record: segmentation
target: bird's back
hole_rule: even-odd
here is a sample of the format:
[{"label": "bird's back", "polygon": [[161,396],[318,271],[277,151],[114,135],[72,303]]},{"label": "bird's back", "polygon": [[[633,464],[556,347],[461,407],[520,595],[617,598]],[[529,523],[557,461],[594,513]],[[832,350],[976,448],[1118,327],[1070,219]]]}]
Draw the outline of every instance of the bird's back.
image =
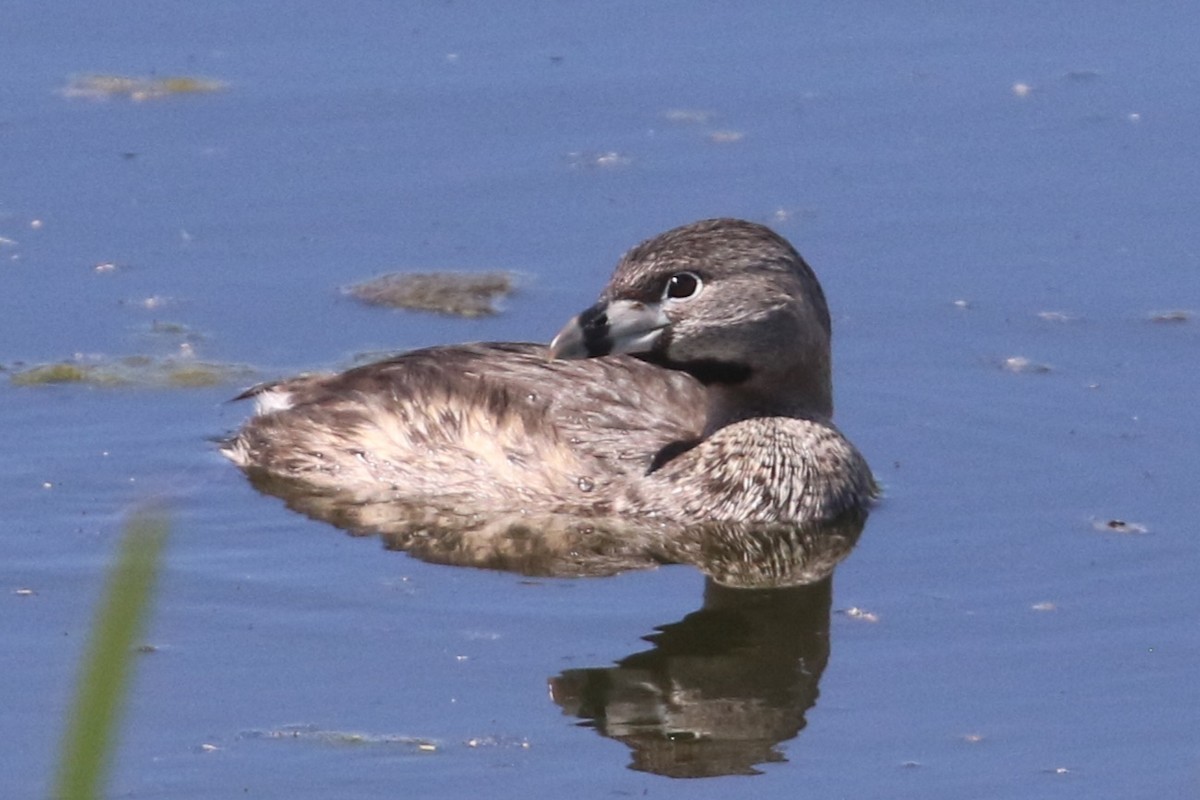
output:
[{"label": "bird's back", "polygon": [[242,468],[301,480],[319,489],[350,490],[376,497],[437,498],[439,503],[466,503],[484,509],[558,509],[605,513],[628,484],[643,477],[662,448],[697,438],[705,422],[704,388],[688,375],[658,368],[628,357],[581,360],[548,360],[544,346],[516,343],[445,346],[420,350],[332,375],[306,376],[253,388],[243,396],[256,399],[260,411],[222,450]]}]

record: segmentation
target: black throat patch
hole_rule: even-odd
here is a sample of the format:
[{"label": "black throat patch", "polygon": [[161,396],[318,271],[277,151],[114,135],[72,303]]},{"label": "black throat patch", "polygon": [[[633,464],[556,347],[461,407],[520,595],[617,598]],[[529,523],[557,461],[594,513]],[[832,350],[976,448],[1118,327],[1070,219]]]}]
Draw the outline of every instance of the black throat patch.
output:
[{"label": "black throat patch", "polygon": [[610,354],[613,347],[609,322],[605,303],[600,303],[590,307],[579,314],[578,323],[583,335],[584,346],[589,357],[597,357]]},{"label": "black throat patch", "polygon": [[751,367],[743,363],[722,361],[713,359],[702,359],[683,361],[672,360],[661,353],[654,352],[633,355],[640,360],[669,369],[681,371],[691,375],[704,385],[737,385],[743,383],[751,377],[752,373]]}]

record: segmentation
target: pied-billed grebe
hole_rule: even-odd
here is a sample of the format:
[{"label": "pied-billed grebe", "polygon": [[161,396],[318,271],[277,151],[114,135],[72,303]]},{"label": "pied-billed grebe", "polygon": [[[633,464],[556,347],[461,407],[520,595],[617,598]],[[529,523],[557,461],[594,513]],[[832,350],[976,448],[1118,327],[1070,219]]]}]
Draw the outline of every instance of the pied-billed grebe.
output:
[{"label": "pied-billed grebe", "polygon": [[432,347],[331,375],[308,375],[256,387],[241,395],[257,400],[257,413],[221,450],[242,469],[296,480],[317,490],[344,490],[382,501],[392,498],[479,510],[654,518],[686,523],[710,521],[808,523],[866,508],[876,489],[865,459],[832,424],[830,317],[822,290],[812,271],[788,242],[763,225],[719,218],[682,226],[642,243],[623,256],[598,303],[568,322],[550,344],[480,344]]}]

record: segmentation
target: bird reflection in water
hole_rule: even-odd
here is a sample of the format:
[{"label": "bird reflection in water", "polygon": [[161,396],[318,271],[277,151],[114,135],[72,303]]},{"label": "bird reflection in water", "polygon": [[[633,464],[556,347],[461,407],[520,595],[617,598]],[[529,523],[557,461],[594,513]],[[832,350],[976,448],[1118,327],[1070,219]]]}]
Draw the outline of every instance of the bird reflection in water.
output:
[{"label": "bird reflection in water", "polygon": [[850,552],[862,530],[865,516],[853,515],[834,523],[786,531],[776,527],[753,530],[742,526],[703,526],[690,532],[702,545],[691,551],[697,558],[693,563],[708,575],[702,607],[679,621],[661,626],[646,639],[654,647],[621,659],[614,666],[568,670],[550,680],[551,697],[566,712],[602,734],[625,743],[632,751],[631,769],[679,778],[758,774],[757,765],[785,760],[776,745],[795,737],[805,726],[805,713],[816,703],[819,681],[829,658],[832,573],[836,564]]},{"label": "bird reflection in water", "polygon": [[551,696],[565,713],[579,718],[605,736],[620,740],[632,750],[631,769],[680,778],[759,773],[756,765],[784,760],[776,745],[795,736],[805,727],[805,714],[816,702],[819,681],[829,657],[831,578],[812,585],[766,590],[731,589],[708,580],[702,608],[646,637],[653,648],[623,658],[611,667],[566,670],[550,681]]},{"label": "bird reflection in water", "polygon": [[668,563],[691,564],[707,576],[702,608],[646,637],[652,648],[623,658],[613,666],[568,670],[550,680],[551,695],[562,710],[601,734],[621,741],[632,750],[631,768],[673,777],[696,777],[757,773],[757,765],[784,760],[776,746],[796,736],[805,727],[805,714],[818,697],[818,682],[828,661],[832,572],[853,548],[863,528],[866,513],[851,513],[832,523],[796,526],[713,523],[687,526],[651,523],[647,521],[548,516],[464,514],[430,506],[371,501],[360,494],[317,492],[302,484],[252,473],[256,488],[283,498],[290,508],[358,535],[380,534],[386,546],[434,563],[507,570],[526,575],[552,577],[599,576]]},{"label": "bird reflection in water", "polygon": [[603,576],[666,564],[691,564],[722,586],[745,589],[761,589],[814,584],[827,577],[856,544],[868,512],[853,509],[832,521],[801,524],[738,522],[682,523],[642,518],[583,517],[560,514],[509,513],[443,508],[431,503],[397,500],[384,490],[377,498],[364,491],[316,489],[307,483],[252,470],[246,473],[257,490],[281,498],[290,509],[357,535],[379,535],[386,546],[431,563],[502,570],[537,577]]}]

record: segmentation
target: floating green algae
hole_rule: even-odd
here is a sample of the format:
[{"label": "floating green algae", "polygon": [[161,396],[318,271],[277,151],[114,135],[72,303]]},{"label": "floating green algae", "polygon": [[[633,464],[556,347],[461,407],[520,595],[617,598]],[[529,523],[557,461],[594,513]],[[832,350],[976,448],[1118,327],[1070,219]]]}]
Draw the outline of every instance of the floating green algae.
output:
[{"label": "floating green algae", "polygon": [[242,738],[253,739],[300,740],[337,746],[370,746],[377,745],[410,747],[425,752],[431,752],[438,749],[438,743],[430,738],[393,734],[380,734],[354,731],[332,730],[325,730],[313,725],[290,725],[268,730],[247,731],[242,734]]},{"label": "floating green algae", "polygon": [[144,77],[108,74],[88,74],[72,77],[62,92],[66,97],[100,100],[114,98],[124,98],[136,101],[152,100],[181,95],[212,93],[224,90],[228,86],[221,81],[191,76]]},{"label": "floating green algae", "polygon": [[190,336],[194,334],[186,324],[159,320],[155,320],[150,325],[149,332],[153,334],[176,336]]},{"label": "floating green algae", "polygon": [[367,304],[433,312],[470,318],[491,315],[497,312],[495,301],[511,294],[515,285],[515,275],[504,270],[477,273],[453,272],[419,273],[394,273],[345,288],[346,293]]},{"label": "floating green algae", "polygon": [[158,358],[142,355],[112,360],[60,362],[20,368],[10,372],[10,381],[14,386],[35,387],[62,384],[79,384],[107,388],[207,388],[245,380],[254,374],[253,370],[243,365],[225,364],[177,358]]},{"label": "floating green algae", "polygon": [[88,382],[88,371],[79,365],[70,363],[58,363],[42,365],[13,373],[10,377],[10,381],[16,386],[31,386],[64,383],[77,383]]},{"label": "floating green algae", "polygon": [[175,369],[166,373],[167,384],[172,387],[187,388],[202,388],[216,386],[226,383],[229,379],[226,368],[220,365],[204,364],[195,364]]}]

